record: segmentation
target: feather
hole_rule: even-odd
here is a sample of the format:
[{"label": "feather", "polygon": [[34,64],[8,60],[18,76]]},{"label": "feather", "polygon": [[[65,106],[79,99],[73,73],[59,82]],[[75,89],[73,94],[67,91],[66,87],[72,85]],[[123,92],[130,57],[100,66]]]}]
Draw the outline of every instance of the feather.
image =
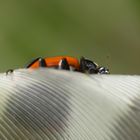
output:
[{"label": "feather", "polygon": [[140,76],[118,75],[99,75],[101,74],[88,75],[80,73],[61,70],[56,70],[41,68],[36,70],[26,69],[16,70],[8,75],[4,74],[0,74],[0,139],[3,140],[70,140],[130,140],[139,140],[140,138]]}]

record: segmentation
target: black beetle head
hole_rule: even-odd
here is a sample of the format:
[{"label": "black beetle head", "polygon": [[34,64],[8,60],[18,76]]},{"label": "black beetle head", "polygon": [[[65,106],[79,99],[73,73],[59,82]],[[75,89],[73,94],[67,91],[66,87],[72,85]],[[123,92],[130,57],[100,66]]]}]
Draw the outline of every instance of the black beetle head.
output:
[{"label": "black beetle head", "polygon": [[98,69],[98,73],[103,74],[109,74],[109,69],[108,69],[104,67],[99,67]]}]

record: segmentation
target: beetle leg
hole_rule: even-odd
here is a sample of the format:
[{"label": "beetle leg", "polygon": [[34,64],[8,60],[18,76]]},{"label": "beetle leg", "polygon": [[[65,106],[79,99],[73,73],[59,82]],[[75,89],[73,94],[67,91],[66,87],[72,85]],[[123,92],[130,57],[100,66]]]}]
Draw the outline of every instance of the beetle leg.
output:
[{"label": "beetle leg", "polygon": [[59,64],[58,69],[70,70],[69,64],[68,63],[66,59],[67,58],[64,58],[60,60]]},{"label": "beetle leg", "polygon": [[14,72],[14,70],[13,69],[9,69],[6,71],[6,75],[7,75]]}]

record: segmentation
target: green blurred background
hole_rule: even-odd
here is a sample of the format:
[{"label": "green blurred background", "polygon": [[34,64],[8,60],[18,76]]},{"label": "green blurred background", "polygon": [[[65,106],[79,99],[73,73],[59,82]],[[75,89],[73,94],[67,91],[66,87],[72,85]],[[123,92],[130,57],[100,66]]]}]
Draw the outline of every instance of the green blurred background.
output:
[{"label": "green blurred background", "polygon": [[140,65],[139,61],[140,57],[140,2],[137,0],[0,0],[0,68],[0,72],[3,72],[10,68],[20,68],[24,66],[30,60],[39,56],[46,57],[46,56],[67,55],[78,57],[84,56],[89,58],[101,65],[108,66],[112,74],[140,74]]}]

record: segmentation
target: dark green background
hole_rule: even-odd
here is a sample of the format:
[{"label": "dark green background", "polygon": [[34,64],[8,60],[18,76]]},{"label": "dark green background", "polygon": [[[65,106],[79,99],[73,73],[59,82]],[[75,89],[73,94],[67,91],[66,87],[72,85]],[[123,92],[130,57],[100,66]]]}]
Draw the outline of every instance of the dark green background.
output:
[{"label": "dark green background", "polygon": [[99,64],[109,67],[111,73],[118,74],[140,74],[140,65],[139,61],[140,57],[140,2],[137,0],[0,0],[0,73],[10,68],[20,68],[24,66],[30,59],[40,56],[44,57],[49,56],[64,55],[68,55],[76,57],[85,56],[95,61]]}]

